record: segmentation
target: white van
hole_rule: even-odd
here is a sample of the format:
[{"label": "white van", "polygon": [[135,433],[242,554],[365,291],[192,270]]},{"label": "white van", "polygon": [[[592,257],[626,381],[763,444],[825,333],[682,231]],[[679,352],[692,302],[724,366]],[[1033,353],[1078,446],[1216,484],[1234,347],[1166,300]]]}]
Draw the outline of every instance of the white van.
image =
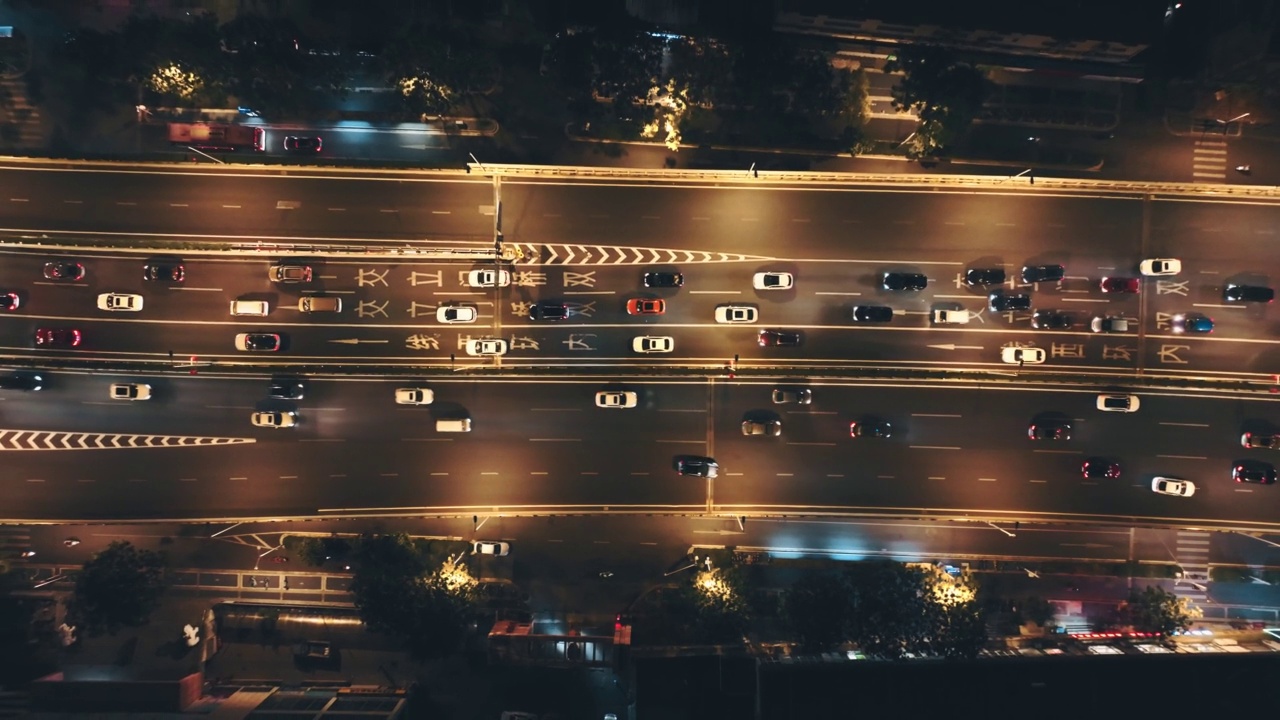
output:
[{"label": "white van", "polygon": [[967,310],[935,309],[932,314],[933,323],[938,324],[967,324],[970,320],[970,314]]},{"label": "white van", "polygon": [[459,419],[438,419],[436,422],[436,428],[437,432],[471,432],[471,418],[461,418]]},{"label": "white van", "polygon": [[257,300],[233,300],[230,304],[230,314],[233,316],[268,316],[270,309],[269,302]]}]

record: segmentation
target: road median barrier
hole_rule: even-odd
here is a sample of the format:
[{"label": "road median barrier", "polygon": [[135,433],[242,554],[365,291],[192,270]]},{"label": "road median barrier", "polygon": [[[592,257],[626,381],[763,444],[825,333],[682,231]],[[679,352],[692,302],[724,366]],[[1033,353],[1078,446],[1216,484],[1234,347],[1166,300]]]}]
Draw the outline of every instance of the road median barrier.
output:
[{"label": "road median barrier", "polygon": [[390,364],[375,357],[343,363],[265,362],[257,358],[236,359],[203,357],[184,352],[175,357],[156,356],[153,360],[111,360],[69,357],[33,358],[29,355],[0,355],[0,363],[21,370],[160,375],[198,374],[230,378],[290,373],[316,378],[366,378],[372,380],[410,377],[435,380],[500,382],[535,378],[549,381],[594,378],[611,381],[662,379],[726,383],[797,382],[824,382],[904,383],[974,387],[1032,387],[1082,391],[1113,390],[1177,391],[1202,394],[1250,395],[1280,399],[1274,379],[1224,379],[1209,377],[1152,376],[1132,373],[1090,374],[1047,372],[1023,374],[981,368],[940,370],[919,368],[875,367],[756,366],[658,365],[641,367],[600,365],[493,365],[435,359],[429,364]]}]

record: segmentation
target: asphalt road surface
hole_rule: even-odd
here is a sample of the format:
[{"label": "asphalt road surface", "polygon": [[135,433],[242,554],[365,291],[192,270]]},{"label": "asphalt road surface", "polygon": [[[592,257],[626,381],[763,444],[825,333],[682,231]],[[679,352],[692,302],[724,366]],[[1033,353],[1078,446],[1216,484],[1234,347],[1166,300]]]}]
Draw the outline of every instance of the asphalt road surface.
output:
[{"label": "asphalt road surface", "polygon": [[[1095,392],[962,386],[900,387],[851,382],[814,384],[813,405],[772,405],[771,384],[721,381],[639,382],[623,386],[593,381],[432,381],[436,402],[425,407],[395,405],[392,392],[404,381],[312,380],[302,401],[265,400],[266,381],[183,376],[151,378],[154,399],[141,403],[108,400],[109,376],[51,372],[41,393],[5,391],[0,405],[7,517],[20,519],[257,518],[284,516],[616,512],[761,514],[872,513],[914,517],[949,514],[1032,519],[1111,520],[1268,527],[1277,515],[1277,488],[1233,483],[1230,470],[1238,459],[1269,461],[1274,453],[1240,447],[1241,430],[1270,428],[1275,401],[1149,393],[1136,413],[1099,412]],[[710,455],[722,465],[715,481],[676,475],[672,461],[683,455]],[[640,393],[640,406],[629,410],[595,408],[594,393],[604,387],[627,387]],[[1027,425],[1045,418],[1066,419],[1074,428],[1070,441],[1030,441]],[[301,425],[292,429],[253,428],[248,415],[262,409],[296,409]],[[1193,498],[1157,497],[1149,488],[1154,474],[1190,479],[1199,487]],[[1119,479],[1083,479],[1081,464],[1090,455],[1113,459],[1123,467]],[[850,438],[850,422],[874,420],[892,423],[892,438]],[[781,437],[742,436],[741,422],[758,418],[781,420]],[[435,418],[471,417],[471,433],[436,432]]]},{"label": "asphalt road surface", "polygon": [[[509,288],[485,291],[464,286],[465,263],[313,259],[319,279],[308,286],[279,287],[266,279],[267,252],[254,259],[187,256],[188,280],[182,288],[145,287],[137,273],[141,256],[86,258],[90,273],[82,287],[41,285],[39,268],[48,255],[13,256],[0,271],[0,287],[24,295],[24,308],[5,319],[4,345],[14,354],[28,354],[34,328],[72,322],[86,334],[81,352],[111,358],[164,359],[169,352],[218,362],[238,360],[230,339],[239,331],[260,330],[285,334],[283,365],[341,360],[368,363],[470,363],[463,348],[470,337],[501,336],[512,345],[502,364],[639,363],[722,364],[735,355],[745,364],[905,364],[944,367],[999,366],[1000,347],[1031,344],[1049,351],[1048,369],[1269,378],[1280,369],[1276,318],[1270,307],[1223,302],[1222,289],[1230,282],[1274,284],[1276,258],[1258,249],[1274,231],[1277,210],[1264,205],[1113,196],[1081,197],[841,187],[726,187],[532,182],[508,179],[502,183],[502,225],[507,243],[525,251]],[[152,236],[250,242],[414,243],[427,247],[491,248],[494,190],[483,177],[306,171],[267,177],[243,167],[212,174],[203,169],[97,173],[0,170],[0,179],[11,186],[6,230],[68,238]],[[1065,311],[1075,324],[1067,331],[1033,331],[1029,312],[993,313],[986,307],[988,289],[964,287],[959,275],[969,267],[1003,267],[1010,277],[1001,290],[1033,293],[1033,308]],[[1152,256],[1180,257],[1185,271],[1175,278],[1146,279],[1137,295],[1100,292],[1102,276],[1134,276],[1139,259]],[[106,290],[141,292],[149,301],[143,313],[107,315],[94,309],[93,295]],[[319,292],[341,295],[348,307],[336,317],[300,316],[294,308],[300,295]],[[482,315],[475,325],[445,327],[434,322],[433,310],[442,301],[473,302]],[[275,309],[266,322],[233,321],[224,309],[236,297],[269,299]],[[893,269],[924,272],[931,282],[921,294],[880,289],[880,274]],[[680,291],[644,291],[638,280],[644,269],[680,269],[687,283]],[[1026,286],[1015,280],[1024,263],[1064,263],[1064,281]],[[718,326],[712,318],[717,304],[753,304],[760,319],[750,326]],[[571,318],[556,326],[527,320],[528,304],[547,299],[566,302]],[[1169,318],[1185,311],[1211,316],[1217,325],[1212,335],[1176,335]],[[764,270],[791,271],[797,280],[793,291],[753,291],[751,274]],[[801,331],[803,348],[759,348],[755,336],[763,328]],[[863,304],[887,305],[896,312],[888,326],[854,325],[850,308]],[[640,295],[668,300],[663,317],[628,317],[624,302]],[[640,334],[673,337],[673,353],[640,357],[630,347]],[[1090,333],[1096,317],[1135,319],[1128,333]],[[960,327],[932,324],[931,311],[962,308],[971,320]]]}]

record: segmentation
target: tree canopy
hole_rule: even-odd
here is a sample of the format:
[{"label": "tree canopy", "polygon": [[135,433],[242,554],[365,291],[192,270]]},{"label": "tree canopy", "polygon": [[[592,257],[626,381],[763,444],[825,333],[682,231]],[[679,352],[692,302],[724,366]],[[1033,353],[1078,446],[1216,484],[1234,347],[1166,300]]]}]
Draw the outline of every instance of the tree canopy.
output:
[{"label": "tree canopy", "polygon": [[991,86],[983,72],[975,66],[958,60],[947,49],[923,45],[902,47],[885,65],[885,72],[904,72],[904,76],[892,90],[895,108],[916,113],[920,124],[908,145],[909,154],[918,157],[939,155],[963,135],[979,112]]},{"label": "tree canopy", "polygon": [[1121,611],[1122,622],[1126,622],[1139,632],[1148,632],[1166,636],[1189,627],[1196,618],[1201,617],[1199,611],[1190,607],[1189,602],[1158,586],[1148,586],[1140,591],[1133,591]]},{"label": "tree canopy", "polygon": [[419,657],[439,656],[453,652],[460,644],[475,598],[473,585],[455,582],[442,568],[433,568],[427,554],[406,534],[363,536],[352,555],[354,575],[350,588],[361,616],[371,630],[404,637],[409,650]]},{"label": "tree canopy", "polygon": [[938,569],[886,561],[859,562],[839,572],[816,573],[803,576],[783,596],[782,615],[804,648],[811,651],[829,650],[848,641],[869,655],[895,659],[907,653],[937,654],[949,657],[975,657],[986,641],[985,619],[966,577],[953,578]]},{"label": "tree canopy", "polygon": [[85,633],[98,636],[104,632],[114,634],[124,627],[135,627],[145,624],[158,604],[166,586],[165,558],[159,553],[138,549],[128,542],[118,540],[91,557],[76,577],[73,593],[68,605],[67,617]]}]

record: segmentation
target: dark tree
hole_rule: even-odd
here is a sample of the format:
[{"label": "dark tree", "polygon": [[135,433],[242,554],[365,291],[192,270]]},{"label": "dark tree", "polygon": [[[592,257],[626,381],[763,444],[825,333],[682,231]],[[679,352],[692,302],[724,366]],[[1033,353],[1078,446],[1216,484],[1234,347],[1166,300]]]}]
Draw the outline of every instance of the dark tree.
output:
[{"label": "dark tree", "polygon": [[77,576],[72,596],[68,604],[67,617],[85,633],[98,636],[104,632],[114,634],[123,627],[135,627],[145,624],[158,604],[166,586],[165,558],[157,552],[137,549],[130,542],[116,541],[92,557]]},{"label": "dark tree", "polygon": [[1034,596],[1028,596],[1016,605],[1015,609],[1020,623],[1030,622],[1042,627],[1047,626],[1055,616],[1056,608],[1052,603],[1042,597]]},{"label": "dark tree", "polygon": [[468,591],[448,588],[441,579],[433,575],[424,555],[406,534],[363,536],[353,555],[354,575],[350,588],[362,618],[370,629],[404,638],[408,648],[418,657],[445,655],[456,650],[460,643],[474,599]]},{"label": "dark tree", "polygon": [[910,147],[916,156],[938,155],[942,153],[962,135],[981,110],[982,104],[989,92],[990,84],[983,72],[975,66],[959,61],[946,49],[930,46],[905,46],[885,64],[885,72],[902,72],[906,75],[892,90],[895,108],[913,111],[921,121]]},{"label": "dark tree", "polygon": [[854,591],[847,574],[830,572],[805,574],[783,595],[782,616],[804,649],[811,651],[828,650],[849,640],[853,606]]},{"label": "dark tree", "polygon": [[243,14],[221,28],[226,51],[233,56],[234,78],[232,89],[240,103],[270,114],[285,115],[314,113],[327,109],[332,100],[342,97],[351,62],[349,55],[330,47],[312,43],[289,19]]},{"label": "dark tree", "polygon": [[716,579],[711,588],[699,587],[696,580],[705,574],[699,573],[690,577],[694,582],[686,586],[694,613],[692,619],[695,641],[709,643],[720,643],[740,641],[746,630],[749,618],[749,609],[747,603],[748,590],[741,571],[734,566],[726,565],[713,573]]},{"label": "dark tree", "polygon": [[637,114],[636,105],[646,100],[650,90],[658,84],[665,42],[649,33],[648,28],[629,24],[597,33],[594,39],[592,58],[595,68],[594,89],[600,96],[612,98],[614,111],[620,117],[630,117]]},{"label": "dark tree", "polygon": [[933,616],[934,629],[931,634],[931,644],[933,651],[946,657],[970,659],[975,658],[985,645],[987,640],[987,631],[985,618],[979,604],[971,602],[964,604],[943,607],[939,605]]},{"label": "dark tree", "polygon": [[1156,633],[1166,637],[1191,625],[1196,616],[1189,608],[1186,602],[1172,593],[1157,586],[1148,586],[1140,591],[1133,591],[1122,609],[1121,618],[1138,631]]},{"label": "dark tree", "polygon": [[918,652],[924,649],[932,627],[931,599],[927,596],[922,571],[896,562],[872,561],[855,564],[848,572],[855,590],[850,630],[851,639],[868,654],[895,659],[908,652]]},{"label": "dark tree", "polygon": [[467,96],[483,89],[482,84],[493,79],[495,70],[479,39],[462,27],[453,28],[437,24],[417,24],[406,28],[389,44],[382,58],[387,80],[398,90],[409,114],[443,114],[460,104]]},{"label": "dark tree", "polygon": [[680,37],[669,42],[671,61],[671,75],[679,85],[686,87],[690,103],[714,106],[725,97],[731,80],[732,56],[729,46],[714,40],[689,37]]}]

